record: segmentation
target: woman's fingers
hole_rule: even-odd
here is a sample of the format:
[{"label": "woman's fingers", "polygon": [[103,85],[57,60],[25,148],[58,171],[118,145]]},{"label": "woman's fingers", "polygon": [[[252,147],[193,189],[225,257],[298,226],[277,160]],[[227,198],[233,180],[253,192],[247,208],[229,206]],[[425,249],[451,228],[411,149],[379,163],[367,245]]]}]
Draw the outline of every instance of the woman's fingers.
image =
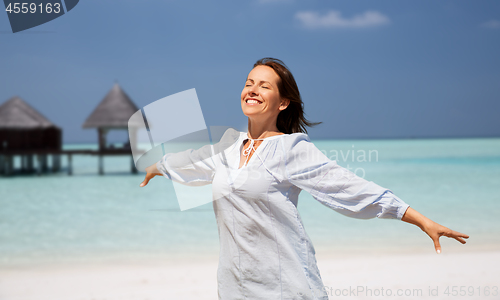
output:
[{"label": "woman's fingers", "polygon": [[146,177],[142,183],[141,182],[140,187],[143,187],[147,185],[149,181],[150,180]]},{"label": "woman's fingers", "polygon": [[146,175],[144,180],[140,185],[140,187],[143,187],[147,185],[152,178],[158,175],[162,175],[158,170],[155,163],[152,165],[146,168]]},{"label": "woman's fingers", "polygon": [[146,186],[153,177],[157,176],[161,176],[163,174],[159,173],[147,173],[144,180],[140,185],[140,187],[142,187]]},{"label": "woman's fingers", "polygon": [[468,235],[458,232],[451,230],[450,231],[450,232],[446,234],[445,235],[445,236],[456,239],[458,241],[463,244],[464,244],[467,242],[463,239],[468,239],[469,237]]},{"label": "woman's fingers", "polygon": [[149,173],[147,173],[144,180],[140,185],[140,187],[143,187],[147,185],[151,178],[152,178],[156,175]]},{"label": "woman's fingers", "polygon": [[433,238],[433,240],[435,248],[437,254],[440,254],[441,252],[441,247],[439,241],[439,236],[435,237],[437,238]]},{"label": "woman's fingers", "polygon": [[444,236],[455,239],[464,245],[467,241],[463,240],[469,238],[469,236],[465,234],[458,232],[454,231],[443,226],[441,226],[441,228],[437,230],[433,233],[430,233],[430,237],[432,238],[437,254],[441,254],[441,247],[439,241],[440,236]]}]

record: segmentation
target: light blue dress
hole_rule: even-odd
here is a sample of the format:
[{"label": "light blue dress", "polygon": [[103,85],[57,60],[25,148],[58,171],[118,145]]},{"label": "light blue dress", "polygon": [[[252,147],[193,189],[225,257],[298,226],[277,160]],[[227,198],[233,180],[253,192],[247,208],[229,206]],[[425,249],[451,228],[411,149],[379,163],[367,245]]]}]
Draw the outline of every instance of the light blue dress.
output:
[{"label": "light blue dress", "polygon": [[[300,133],[280,135],[265,138],[242,168],[238,169],[244,141],[249,138],[247,134],[229,129],[218,144],[166,155],[157,163],[157,168],[168,178],[187,185],[197,185],[212,184],[213,196],[213,205],[218,227],[220,242],[220,254],[217,274],[219,299],[227,300],[248,299],[328,299],[317,265],[314,247],[303,226],[297,207],[299,193],[304,190],[324,205],[346,216],[363,219],[375,218],[401,219],[409,205],[397,197],[389,190],[361,178],[327,158],[310,140],[306,134]],[[217,145],[224,145],[217,150]]]}]

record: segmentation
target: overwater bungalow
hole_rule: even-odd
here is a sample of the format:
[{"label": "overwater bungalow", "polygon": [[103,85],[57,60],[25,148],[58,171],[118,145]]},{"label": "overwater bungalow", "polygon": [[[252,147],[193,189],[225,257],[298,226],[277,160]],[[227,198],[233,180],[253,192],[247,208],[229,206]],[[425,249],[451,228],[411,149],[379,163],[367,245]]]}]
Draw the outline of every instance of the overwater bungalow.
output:
[{"label": "overwater bungalow", "polygon": [[[103,156],[114,154],[131,154],[130,141],[125,141],[122,145],[118,147],[115,144],[107,143],[107,134],[112,130],[128,130],[128,121],[133,114],[139,110],[130,98],[117,83],[116,83],[104,98],[97,106],[83,124],[83,128],[96,128],[98,133],[99,157],[99,173],[103,175]],[[132,160],[132,171],[137,172]]]},{"label": "overwater bungalow", "polygon": [[[110,155],[128,155],[131,159],[131,172],[137,172],[132,156],[130,141],[126,140],[120,145],[107,143],[107,133],[112,130],[128,130],[128,121],[133,114],[138,111],[137,107],[119,85],[115,84],[109,92],[97,106],[84,123],[83,128],[97,128],[99,146],[97,150],[82,149],[62,150],[62,130],[50,121],[39,112],[19,97],[13,97],[0,106],[0,175],[23,174],[53,172],[59,171],[61,167],[61,155],[67,155],[67,174],[72,175],[72,156],[77,155],[98,155],[98,174],[104,174],[103,157]],[[20,158],[20,169],[14,169],[16,157]],[[49,167],[49,157],[51,163]]]},{"label": "overwater bungalow", "polygon": [[[21,159],[21,166],[20,171],[23,173],[43,172],[52,171],[57,172],[60,168],[60,153],[62,145],[62,130],[21,98],[16,96],[3,103],[0,107],[0,174],[9,175],[14,172],[14,157],[18,155]],[[48,159],[51,155],[52,166],[49,170]],[[34,168],[34,159],[37,158],[37,169]]]}]

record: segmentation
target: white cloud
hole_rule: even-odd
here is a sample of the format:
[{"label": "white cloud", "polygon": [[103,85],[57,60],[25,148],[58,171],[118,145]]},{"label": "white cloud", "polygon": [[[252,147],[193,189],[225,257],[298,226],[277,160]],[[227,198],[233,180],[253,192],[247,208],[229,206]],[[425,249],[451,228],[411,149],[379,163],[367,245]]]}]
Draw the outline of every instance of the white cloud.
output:
[{"label": "white cloud", "polygon": [[325,28],[362,28],[373,27],[387,24],[391,22],[386,16],[376,11],[367,11],[361,14],[356,15],[349,19],[343,17],[339,11],[332,10],[323,15],[318,14],[320,13],[309,11],[296,12],[295,18],[299,20],[303,26],[310,29]]},{"label": "white cloud", "polygon": [[481,24],[481,27],[493,29],[500,29],[500,21],[496,20],[492,20],[485,22]]}]

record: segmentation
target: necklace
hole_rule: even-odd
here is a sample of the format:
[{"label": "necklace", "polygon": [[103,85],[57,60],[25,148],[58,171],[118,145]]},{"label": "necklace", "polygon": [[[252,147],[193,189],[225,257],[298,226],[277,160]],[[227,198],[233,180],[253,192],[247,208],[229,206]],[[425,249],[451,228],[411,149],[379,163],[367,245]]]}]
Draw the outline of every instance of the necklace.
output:
[{"label": "necklace", "polygon": [[250,157],[250,153],[251,153],[253,149],[254,153],[256,150],[254,147],[255,143],[255,140],[265,140],[263,139],[252,139],[248,138],[247,140],[250,140],[250,144],[245,150],[244,148],[243,154],[246,158],[244,163],[243,166],[246,166]]}]

